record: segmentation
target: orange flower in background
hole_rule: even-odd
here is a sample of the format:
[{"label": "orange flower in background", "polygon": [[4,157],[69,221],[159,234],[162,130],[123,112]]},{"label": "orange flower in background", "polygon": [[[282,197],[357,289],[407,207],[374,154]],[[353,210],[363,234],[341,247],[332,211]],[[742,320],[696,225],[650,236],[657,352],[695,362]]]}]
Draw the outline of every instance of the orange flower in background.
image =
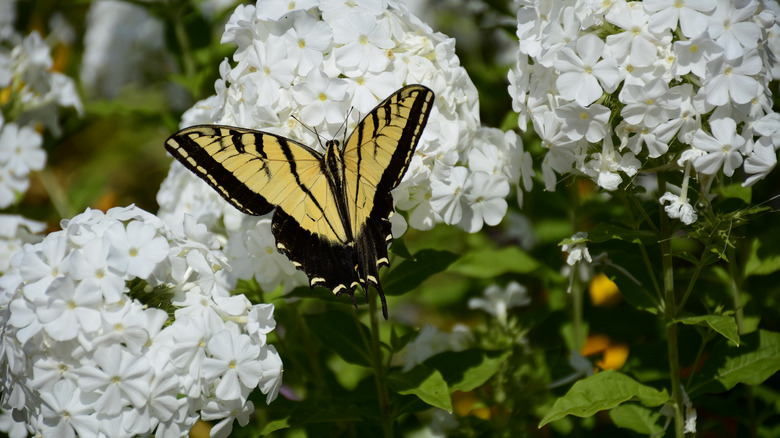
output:
[{"label": "orange flower in background", "polygon": [[622,343],[616,343],[610,340],[606,335],[600,334],[595,334],[589,336],[584,347],[581,351],[582,356],[586,357],[597,354],[601,354],[602,358],[596,362],[596,366],[602,370],[606,370],[611,369],[616,370],[621,368],[625,363],[629,354],[629,349],[628,344]]}]

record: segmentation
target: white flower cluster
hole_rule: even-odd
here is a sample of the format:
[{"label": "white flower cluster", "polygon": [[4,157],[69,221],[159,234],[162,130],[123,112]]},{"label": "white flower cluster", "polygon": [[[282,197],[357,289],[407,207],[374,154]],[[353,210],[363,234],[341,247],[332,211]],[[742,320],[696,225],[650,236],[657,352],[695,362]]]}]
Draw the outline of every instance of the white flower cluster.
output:
[{"label": "white flower cluster", "polygon": [[38,233],[42,233],[46,229],[46,224],[41,222],[30,220],[18,215],[0,214],[0,276],[11,268],[11,260],[12,256],[21,251],[24,244],[29,243],[38,243],[42,238]]},{"label": "white flower cluster", "polygon": [[688,174],[694,169],[703,183],[720,171],[730,178],[739,167],[748,175],[743,185],[749,185],[766,176],[776,163],[776,150],[780,145],[780,116],[773,111],[769,81],[780,76],[780,66],[775,64],[774,55],[780,47],[780,26],[776,19],[780,11],[777,2],[768,0],[647,0],[640,2],[615,1],[607,2],[569,0],[558,2],[524,0],[518,12],[517,36],[520,40],[516,66],[508,73],[514,110],[520,113],[519,124],[524,130],[529,119],[548,150],[541,168],[547,190],[555,190],[557,174],[577,173],[587,175],[605,190],[613,190],[644,167],[676,166],[685,171],[685,181],[679,195],[664,194],[671,215],[689,223],[697,220],[687,197]]},{"label": "white flower cluster", "polygon": [[49,46],[36,31],[23,38],[7,28],[1,35],[6,39],[0,39],[0,208],[4,208],[14,203],[19,196],[26,192],[29,186],[28,174],[32,171],[42,170],[47,157],[42,147],[42,136],[37,130],[41,124],[59,136],[58,107],[72,107],[81,113],[82,107],[72,79],[63,74],[51,71],[53,64]]},{"label": "white flower cluster", "polygon": [[[406,84],[423,84],[435,91],[435,105],[404,180],[393,194],[397,207],[409,211],[409,226],[427,230],[439,222],[459,224],[468,231],[477,231],[485,224],[496,225],[506,213],[510,183],[517,182],[525,159],[527,172],[522,172],[530,185],[530,155],[524,153],[519,136],[480,128],[477,91],[455,54],[454,40],[432,30],[410,13],[402,3],[390,0],[347,2],[340,0],[317,0],[291,1],[269,0],[257,2],[257,6],[238,6],[227,24],[222,41],[237,43],[233,67],[226,59],[220,67],[222,79],[216,82],[217,94],[196,104],[183,116],[182,127],[205,123],[217,123],[263,130],[289,137],[316,148],[321,144],[313,131],[338,138],[350,131],[376,104]],[[161,217],[174,224],[186,211],[210,226],[223,217],[228,236],[226,254],[243,258],[248,271],[238,266],[234,273],[242,279],[255,275],[261,285],[274,287],[294,270],[288,260],[278,258],[268,224],[239,214],[203,183],[175,163],[158,195]],[[393,216],[396,237],[407,227],[400,215]],[[272,270],[261,275],[257,272],[265,265]]]},{"label": "white flower cluster", "polygon": [[504,289],[495,284],[489,286],[483,291],[484,298],[470,298],[467,306],[471,309],[480,309],[496,317],[501,325],[506,325],[508,313],[508,309],[515,307],[527,306],[531,303],[531,299],[528,295],[526,287],[512,280]]},{"label": "white flower cluster", "polygon": [[28,426],[29,432],[37,436],[137,436],[184,436],[198,418],[218,421],[211,436],[228,436],[235,418],[245,425],[254,406],[246,397],[258,386],[271,402],[277,395],[282,376],[282,362],[273,346],[266,344],[267,335],[275,328],[272,304],[252,305],[243,295],[231,296],[220,278],[221,269],[227,267],[213,236],[191,218],[183,222],[183,233],[172,232],[159,218],[133,206],[112,209],[106,214],[92,209],[62,223],[63,230],[49,234],[41,243],[27,245],[12,259],[12,269],[0,278],[0,320],[2,324],[0,372],[2,410]]}]

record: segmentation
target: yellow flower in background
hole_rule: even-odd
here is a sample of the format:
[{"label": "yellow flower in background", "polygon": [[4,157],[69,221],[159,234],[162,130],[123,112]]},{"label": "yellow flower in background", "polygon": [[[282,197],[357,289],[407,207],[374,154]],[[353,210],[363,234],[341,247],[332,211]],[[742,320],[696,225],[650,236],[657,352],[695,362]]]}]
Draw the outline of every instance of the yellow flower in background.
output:
[{"label": "yellow flower in background", "polygon": [[611,306],[620,302],[622,298],[617,285],[603,273],[601,273],[594,276],[591,281],[589,288],[589,292],[591,303],[595,306]]}]

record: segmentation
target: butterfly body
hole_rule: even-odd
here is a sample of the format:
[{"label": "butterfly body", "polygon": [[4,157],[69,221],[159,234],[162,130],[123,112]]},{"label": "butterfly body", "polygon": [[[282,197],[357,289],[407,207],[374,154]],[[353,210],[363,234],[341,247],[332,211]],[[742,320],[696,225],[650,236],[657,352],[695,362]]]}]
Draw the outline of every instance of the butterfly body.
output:
[{"label": "butterfly body", "polygon": [[263,215],[275,209],[272,226],[278,249],[309,277],[310,286],[325,286],[338,295],[347,292],[354,299],[355,288],[361,284],[366,292],[369,284],[375,287],[382,300],[383,314],[387,318],[386,303],[379,279],[379,268],[389,265],[387,247],[392,240],[390,218],[393,213],[392,191],[403,178],[432,108],[433,94],[427,87],[411,85],[398,90],[365,116],[343,145],[337,140],[327,141],[324,155],[291,139],[265,132],[220,125],[201,125],[183,129],[166,140],[166,149],[183,164],[209,184],[225,199],[242,212],[253,215]]}]

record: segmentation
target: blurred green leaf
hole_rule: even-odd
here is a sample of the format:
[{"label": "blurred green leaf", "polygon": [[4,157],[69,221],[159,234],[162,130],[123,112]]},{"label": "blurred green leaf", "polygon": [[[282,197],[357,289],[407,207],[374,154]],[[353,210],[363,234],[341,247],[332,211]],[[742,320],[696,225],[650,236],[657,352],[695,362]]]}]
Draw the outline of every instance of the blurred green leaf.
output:
[{"label": "blurred green leaf", "polygon": [[620,240],[633,243],[654,244],[658,243],[658,236],[651,232],[646,230],[639,230],[637,231],[603,222],[599,222],[595,227],[587,231],[589,241],[595,243],[599,243],[611,240]]},{"label": "blurred green leaf", "polygon": [[659,434],[663,431],[663,427],[658,423],[662,415],[657,408],[653,409],[634,403],[627,403],[616,406],[609,411],[609,415],[613,422],[619,427],[631,430],[638,433],[648,436]]},{"label": "blurred green leaf", "polygon": [[325,348],[336,353],[346,361],[353,364],[371,367],[370,355],[362,339],[370,339],[370,330],[352,316],[338,311],[331,311],[325,314],[307,315],[305,319],[310,331],[318,338]]},{"label": "blurred green leaf", "polygon": [[695,316],[680,318],[671,323],[681,323],[687,325],[695,325],[707,327],[719,333],[729,340],[739,345],[739,333],[736,321],[733,315],[705,315],[701,316]]},{"label": "blurred green leaf", "polygon": [[780,254],[776,251],[771,252],[767,251],[763,251],[763,247],[761,239],[755,239],[750,248],[750,254],[745,267],[745,276],[747,277],[753,275],[768,275],[780,271]]},{"label": "blurred green leaf", "polygon": [[424,402],[432,406],[442,408],[452,413],[452,406],[448,386],[439,371],[428,367],[424,365],[419,365],[407,372],[393,371],[387,375],[387,380],[388,386],[394,391],[403,395],[415,395]]},{"label": "blurred green leaf", "polygon": [[407,260],[413,260],[414,256],[410,252],[403,239],[394,239],[390,247],[390,251],[394,254],[398,256]]},{"label": "blurred green leaf", "polygon": [[658,406],[668,401],[669,397],[665,389],[660,391],[648,386],[644,385],[625,375],[613,370],[606,370],[592,375],[575,383],[565,395],[557,399],[552,408],[540,422],[539,427],[569,415],[581,417],[589,417],[602,410],[609,409],[631,400],[637,400],[648,406]]},{"label": "blurred green leaf", "polygon": [[481,386],[497,372],[509,356],[511,352],[492,351],[472,349],[459,352],[446,352],[436,355],[425,361],[425,365],[437,369],[442,375],[448,384],[450,391],[471,391]]},{"label": "blurred green leaf", "polygon": [[719,341],[709,354],[706,361],[688,389],[691,398],[706,393],[717,393],[727,391],[739,383],[750,385],[760,384],[780,370],[780,333],[763,330],[741,336],[741,345],[737,346],[725,340]]},{"label": "blurred green leaf", "polygon": [[395,296],[404,294],[417,288],[420,284],[433,275],[444,270],[458,259],[458,255],[448,251],[443,251],[431,249],[424,249],[415,253],[412,260],[406,260],[390,271],[383,280],[384,288],[386,295]]},{"label": "blurred green leaf", "polygon": [[506,273],[529,273],[539,268],[539,263],[527,253],[518,247],[513,246],[509,246],[500,249],[488,248],[471,251],[462,257],[450,267],[449,271],[464,275],[469,277],[486,279],[493,278]]}]

